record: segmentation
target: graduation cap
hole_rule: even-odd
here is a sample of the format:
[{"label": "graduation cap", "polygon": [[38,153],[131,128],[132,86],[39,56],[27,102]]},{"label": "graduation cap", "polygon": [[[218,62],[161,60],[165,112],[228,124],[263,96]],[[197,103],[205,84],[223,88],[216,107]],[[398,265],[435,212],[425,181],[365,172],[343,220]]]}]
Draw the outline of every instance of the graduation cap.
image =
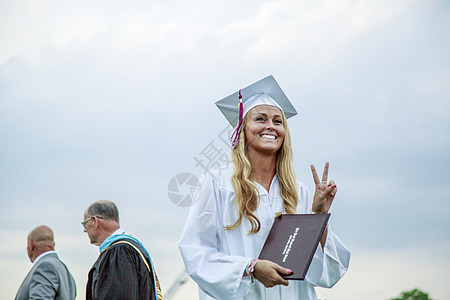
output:
[{"label": "graduation cap", "polygon": [[232,126],[236,127],[230,139],[232,143],[232,149],[236,146],[241,129],[242,121],[245,114],[253,108],[260,105],[265,105],[274,106],[278,108],[282,111],[286,118],[289,118],[297,114],[297,112],[281,88],[272,75],[271,75],[252,84],[247,87],[232,94],[215,103],[219,109]]}]

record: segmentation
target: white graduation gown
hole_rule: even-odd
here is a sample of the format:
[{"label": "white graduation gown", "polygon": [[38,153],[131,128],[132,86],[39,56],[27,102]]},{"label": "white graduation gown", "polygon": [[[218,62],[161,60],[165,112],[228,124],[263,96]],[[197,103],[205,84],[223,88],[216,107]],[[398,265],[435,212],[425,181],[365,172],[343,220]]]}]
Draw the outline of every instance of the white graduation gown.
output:
[{"label": "white graduation gown", "polygon": [[[280,285],[270,288],[265,288],[256,278],[252,284],[248,276],[243,277],[244,271],[249,261],[258,257],[271,227],[274,221],[275,213],[284,212],[283,202],[280,193],[280,187],[277,175],[273,179],[268,193],[261,185],[256,183],[260,196],[260,201],[255,214],[261,223],[261,230],[255,234],[248,234],[251,228],[250,222],[245,218],[237,229],[225,231],[224,226],[234,224],[237,219],[237,215],[234,203],[235,199],[235,193],[231,183],[232,167],[228,166],[205,174],[202,179],[202,190],[196,203],[191,207],[179,244],[179,248],[188,273],[199,286],[199,299],[253,299],[257,300],[296,299],[318,299],[313,286],[331,287],[344,275],[349,265],[350,253],[329,227],[324,252],[319,244],[307,274],[305,281],[290,280],[288,287]],[[311,213],[312,203],[306,186],[298,182],[299,203],[297,209],[297,213]]]}]

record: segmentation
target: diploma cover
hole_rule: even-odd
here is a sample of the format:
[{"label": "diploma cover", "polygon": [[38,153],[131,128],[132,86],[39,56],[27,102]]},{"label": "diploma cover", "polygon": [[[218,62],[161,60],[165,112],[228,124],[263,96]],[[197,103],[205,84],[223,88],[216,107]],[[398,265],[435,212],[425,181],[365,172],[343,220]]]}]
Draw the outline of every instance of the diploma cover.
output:
[{"label": "diploma cover", "polygon": [[317,248],[329,218],[331,214],[283,214],[275,218],[274,223],[269,233],[259,257],[259,259],[265,259],[276,263],[281,266],[292,270],[294,272],[289,275],[282,275],[283,278],[290,280],[304,280],[312,259]]}]

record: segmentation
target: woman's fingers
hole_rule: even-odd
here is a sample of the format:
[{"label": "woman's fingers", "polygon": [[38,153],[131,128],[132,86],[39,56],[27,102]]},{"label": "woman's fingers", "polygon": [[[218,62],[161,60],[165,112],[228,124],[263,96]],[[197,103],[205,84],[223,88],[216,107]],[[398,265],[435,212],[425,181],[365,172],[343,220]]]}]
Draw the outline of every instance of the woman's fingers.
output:
[{"label": "woman's fingers", "polygon": [[320,180],[314,165],[312,163],[311,165],[311,169],[314,181],[316,186],[320,184],[321,183],[327,185],[328,183],[328,178],[329,162],[326,162],[324,168],[324,170],[322,175],[322,179],[320,182]]},{"label": "woman's fingers", "polygon": [[[288,275],[292,273],[292,270],[282,267],[276,264],[276,265],[275,269],[278,273],[284,275]],[[283,285],[288,286],[288,280],[285,279],[280,275],[279,282],[279,283]]]},{"label": "woman's fingers", "polygon": [[288,286],[288,281],[279,274],[284,274],[286,275],[292,273],[292,271],[288,269],[282,267],[277,264],[267,260],[259,260],[255,265],[253,274],[255,278],[259,281],[266,287],[271,287],[282,284],[283,285]]},{"label": "woman's fingers", "polygon": [[311,165],[311,168],[316,186],[316,190],[314,194],[312,209],[313,213],[328,213],[333,201],[335,196],[337,192],[337,186],[334,180],[328,181],[329,162],[326,162],[324,168],[322,177],[322,181],[320,181],[315,168],[314,165]]},{"label": "woman's fingers", "polygon": [[317,186],[320,182],[320,180],[318,176],[315,168],[313,164],[311,164],[311,169],[314,181]]},{"label": "woman's fingers", "polygon": [[336,195],[338,188],[337,190],[337,185],[336,185],[334,180],[331,180],[329,184],[329,185],[332,189],[330,193],[330,196],[334,197]]},{"label": "woman's fingers", "polygon": [[323,173],[322,178],[322,183],[327,184],[328,180],[328,174],[329,166],[329,162],[326,162],[325,164]]}]

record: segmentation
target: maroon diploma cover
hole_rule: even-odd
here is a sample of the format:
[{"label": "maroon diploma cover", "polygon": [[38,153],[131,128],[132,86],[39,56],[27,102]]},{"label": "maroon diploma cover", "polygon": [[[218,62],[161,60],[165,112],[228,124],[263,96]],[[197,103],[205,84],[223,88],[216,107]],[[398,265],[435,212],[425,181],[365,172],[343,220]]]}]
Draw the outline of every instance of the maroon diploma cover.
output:
[{"label": "maroon diploma cover", "polygon": [[312,259],[317,248],[329,218],[331,214],[284,214],[275,218],[275,220],[260,254],[259,259],[269,260],[293,271],[290,275],[282,275],[283,278],[290,280],[304,280]]}]

